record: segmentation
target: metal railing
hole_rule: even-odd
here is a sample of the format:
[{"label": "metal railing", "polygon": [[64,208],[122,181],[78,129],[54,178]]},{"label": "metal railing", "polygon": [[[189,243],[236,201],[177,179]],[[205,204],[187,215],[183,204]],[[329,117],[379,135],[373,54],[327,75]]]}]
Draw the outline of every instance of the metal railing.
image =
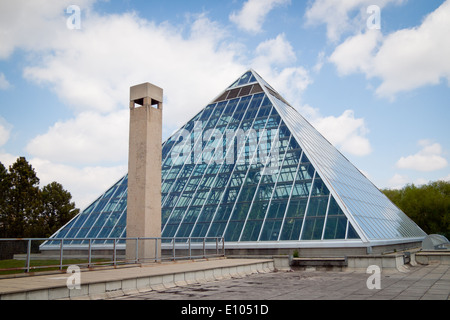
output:
[{"label": "metal railing", "polygon": [[[66,238],[62,239],[48,238],[28,238],[0,239],[0,244],[6,242],[26,242],[25,266],[17,268],[5,268],[0,271],[13,271],[22,270],[28,274],[31,270],[54,268],[61,270],[66,267],[76,264],[77,266],[91,268],[95,266],[108,266],[128,265],[155,262],[182,260],[202,259],[225,256],[225,243],[223,237],[176,237],[170,238],[164,237],[152,238]],[[39,242],[39,253],[45,252],[44,259],[47,255],[50,260],[58,260],[59,264],[32,266],[32,252],[33,242]],[[80,260],[80,263],[65,264],[64,259]]]}]

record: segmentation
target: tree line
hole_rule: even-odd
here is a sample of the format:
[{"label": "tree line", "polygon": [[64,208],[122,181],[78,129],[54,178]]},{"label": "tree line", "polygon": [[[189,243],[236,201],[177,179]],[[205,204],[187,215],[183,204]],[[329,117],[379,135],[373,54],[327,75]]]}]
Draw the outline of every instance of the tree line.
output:
[{"label": "tree line", "polygon": [[439,234],[444,236],[450,240],[450,182],[442,181],[437,181],[421,186],[416,186],[413,184],[405,186],[403,189],[398,190],[386,189],[381,191],[398,207],[414,221],[420,227],[428,234]]},{"label": "tree line", "polygon": [[56,182],[53,182],[41,188],[39,186],[40,180],[32,166],[27,162],[26,158],[20,157],[7,170],[4,165],[0,162],[0,238],[45,238],[49,237],[79,213],[79,209],[76,208],[70,193],[64,189],[62,185]]}]

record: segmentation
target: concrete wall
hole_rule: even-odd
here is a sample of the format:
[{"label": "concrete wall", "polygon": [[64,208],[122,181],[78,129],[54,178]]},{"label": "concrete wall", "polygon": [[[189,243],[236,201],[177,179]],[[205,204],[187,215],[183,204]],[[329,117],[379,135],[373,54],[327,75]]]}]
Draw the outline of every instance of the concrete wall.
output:
[{"label": "concrete wall", "polygon": [[435,262],[446,265],[450,265],[450,251],[422,251],[424,252],[419,252],[415,254],[415,258],[417,262],[417,263],[424,264],[429,264]]}]

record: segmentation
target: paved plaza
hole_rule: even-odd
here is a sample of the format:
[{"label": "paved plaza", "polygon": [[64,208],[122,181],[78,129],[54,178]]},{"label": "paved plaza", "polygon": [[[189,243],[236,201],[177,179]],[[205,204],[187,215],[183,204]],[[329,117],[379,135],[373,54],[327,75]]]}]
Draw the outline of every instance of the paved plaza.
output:
[{"label": "paved plaza", "polygon": [[367,282],[373,282],[368,278],[374,275],[360,271],[335,271],[295,270],[291,272],[276,272],[261,274],[256,274],[244,277],[175,287],[167,289],[113,298],[119,300],[448,300],[450,293],[450,266],[436,263],[425,266],[421,265],[413,267],[408,266],[408,272],[390,271],[383,271],[380,275],[380,289],[368,289]]}]

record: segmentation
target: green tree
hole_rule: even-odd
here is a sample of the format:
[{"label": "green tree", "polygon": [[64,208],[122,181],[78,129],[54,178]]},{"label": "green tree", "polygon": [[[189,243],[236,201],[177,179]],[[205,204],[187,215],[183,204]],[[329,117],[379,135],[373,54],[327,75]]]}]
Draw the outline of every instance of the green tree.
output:
[{"label": "green tree", "polygon": [[442,181],[437,181],[418,187],[413,184],[405,186],[402,190],[383,190],[386,196],[422,228],[427,234],[440,234],[450,238],[450,182]]},{"label": "green tree", "polygon": [[0,237],[6,238],[31,237],[48,237],[65,224],[79,212],[75,205],[71,200],[71,195],[68,191],[64,190],[62,185],[56,182],[52,182],[41,190],[39,187],[39,180],[34,169],[23,156],[9,167],[9,174],[2,163],[0,163]]},{"label": "green tree", "polygon": [[6,237],[6,216],[7,218],[6,211],[6,196],[8,188],[8,173],[6,169],[2,163],[0,161],[0,237]]},{"label": "green tree", "polygon": [[35,170],[31,166],[24,157],[20,157],[16,161],[9,169],[9,174],[7,178],[7,183],[9,187],[6,193],[6,226],[6,237],[29,237],[30,225],[36,219],[39,214],[40,203],[39,198],[40,193],[39,186],[39,179],[36,174]]},{"label": "green tree", "polygon": [[79,213],[79,209],[75,209],[75,203],[71,202],[72,198],[71,194],[64,189],[62,185],[56,182],[53,182],[43,187],[41,192],[42,212],[41,214],[44,237],[49,237],[54,233],[62,226],[69,222],[73,217]]}]

